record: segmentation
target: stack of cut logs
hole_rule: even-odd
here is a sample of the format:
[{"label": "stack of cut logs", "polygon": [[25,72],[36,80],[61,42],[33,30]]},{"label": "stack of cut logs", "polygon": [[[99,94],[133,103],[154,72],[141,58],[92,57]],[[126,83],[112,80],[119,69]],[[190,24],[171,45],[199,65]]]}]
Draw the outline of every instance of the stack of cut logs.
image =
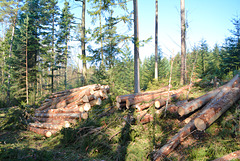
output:
[{"label": "stack of cut logs", "polygon": [[[188,85],[176,90],[167,91],[172,87],[170,86],[163,87],[158,90],[145,92],[136,94],[123,95],[119,96],[116,97],[116,105],[119,109],[133,107],[131,108],[136,108],[139,114],[137,118],[141,123],[145,123],[149,122],[153,120],[153,116],[151,114],[147,114],[147,109],[152,106],[155,106],[156,113],[160,113],[163,109],[164,108],[160,108],[166,105],[167,99],[169,103],[173,100],[179,98],[182,94],[187,93],[187,91],[191,86],[192,85]],[[167,109],[170,111],[176,111],[176,110],[175,106],[171,106]]]},{"label": "stack of cut logs", "polygon": [[[155,152],[153,160],[161,160],[174,150],[184,139],[196,130],[202,131],[206,129],[236,102],[240,99],[240,79],[239,74],[226,84],[212,91],[211,91],[204,95],[189,102],[185,102],[184,104],[174,106],[178,109],[177,111],[180,116],[187,116],[192,114],[186,122],[185,121],[186,125],[176,134],[161,148]],[[196,112],[199,108],[199,112]]]},{"label": "stack of cut logs", "polygon": [[78,88],[63,91],[55,93],[48,97],[36,111],[34,119],[36,123],[29,123],[29,130],[39,134],[46,135],[44,136],[49,137],[58,131],[63,127],[69,127],[71,123],[75,123],[79,120],[88,118],[88,112],[91,108],[91,107],[96,105],[100,105],[103,99],[107,99],[109,91],[109,86],[105,85],[101,85],[93,84],[95,85],[90,85]]}]

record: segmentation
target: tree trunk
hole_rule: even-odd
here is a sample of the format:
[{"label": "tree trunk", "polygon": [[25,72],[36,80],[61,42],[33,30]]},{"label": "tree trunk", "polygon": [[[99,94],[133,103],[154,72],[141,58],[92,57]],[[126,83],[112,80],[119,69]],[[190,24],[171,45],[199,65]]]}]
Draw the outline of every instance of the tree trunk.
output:
[{"label": "tree trunk", "polygon": [[157,82],[158,78],[158,0],[156,0],[156,5],[155,9],[156,7],[155,20],[155,79]]},{"label": "tree trunk", "polygon": [[172,137],[162,148],[155,152],[154,157],[153,155],[153,160],[155,161],[159,161],[163,159],[164,158],[176,148],[180,143],[181,142],[196,129],[194,125],[194,120],[191,120],[190,122],[181,129],[180,130],[177,134]]},{"label": "tree trunk", "polygon": [[220,99],[213,103],[209,105],[211,106],[204,107],[204,109],[194,121],[194,123],[197,129],[201,131],[205,130],[207,128],[216,120],[229,108],[240,98],[240,86],[232,89]]},{"label": "tree trunk", "polygon": [[133,0],[134,14],[134,93],[139,93],[140,91],[140,80],[139,63],[139,34],[138,17],[138,0]]},{"label": "tree trunk", "polygon": [[178,112],[180,116],[182,116],[190,113],[201,107],[207,103],[211,100],[218,95],[221,90],[222,95],[219,95],[218,99],[219,98],[220,98],[225,94],[233,87],[240,82],[239,74],[238,76],[237,74],[234,78],[225,85],[219,88],[209,92],[206,94],[196,99],[191,101],[185,105],[180,107],[179,106]]},{"label": "tree trunk", "polygon": [[180,0],[180,4],[181,12],[180,10],[181,18],[181,73],[180,84],[182,85],[186,83],[185,80],[185,64],[186,66],[185,62],[186,48],[186,41],[185,36],[186,32],[185,17],[185,0]]},{"label": "tree trunk", "polygon": [[212,161],[225,161],[236,160],[240,159],[240,150],[233,152],[222,157],[214,160]]},{"label": "tree trunk", "polygon": [[83,73],[82,71],[83,75],[82,84],[85,85],[86,83],[86,68],[87,70],[86,63],[86,58],[85,43],[85,18],[86,4],[86,0],[83,0],[82,3],[82,23],[81,28],[82,28],[81,32],[82,30],[81,37],[81,46],[82,54],[83,58],[82,56],[83,64]]}]

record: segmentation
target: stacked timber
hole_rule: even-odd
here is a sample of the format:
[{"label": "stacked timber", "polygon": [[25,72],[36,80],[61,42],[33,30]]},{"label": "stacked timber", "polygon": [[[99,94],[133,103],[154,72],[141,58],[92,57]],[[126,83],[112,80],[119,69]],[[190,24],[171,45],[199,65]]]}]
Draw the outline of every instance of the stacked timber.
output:
[{"label": "stacked timber", "polygon": [[[154,91],[149,91],[136,94],[123,95],[119,96],[116,97],[116,107],[120,109],[127,108],[127,109],[131,107],[136,109],[139,115],[137,116],[137,120],[142,123],[147,123],[151,121],[153,121],[153,117],[151,114],[147,114],[149,107],[154,106],[155,108],[155,112],[156,114],[160,114],[163,110],[163,106],[165,106],[167,102],[170,102],[175,99],[178,99],[182,94],[187,93],[187,91],[192,84],[188,85],[176,90],[169,90],[169,86],[166,86]],[[172,107],[167,109],[167,110],[171,112],[174,107]]]},{"label": "stacked timber", "polygon": [[[164,146],[159,149],[154,153],[153,160],[161,160],[166,157],[170,153],[188,136],[196,130],[200,130],[201,131],[205,130],[215,121],[227,110],[236,102],[240,99],[240,78],[238,73],[233,79],[223,86],[211,91],[204,95],[189,102],[186,102],[180,105],[176,105],[179,116],[185,116],[191,113],[193,113],[185,126],[167,142]],[[200,110],[196,112],[199,108]]]},{"label": "stacked timber", "polygon": [[62,128],[65,127],[65,128],[70,127],[70,124],[74,124],[82,119],[88,119],[88,111],[90,111],[93,106],[97,105],[101,105],[102,100],[107,99],[109,91],[109,86],[105,85],[93,84],[95,85],[90,85],[54,93],[47,98],[38,109],[36,109],[35,117],[33,118],[35,122],[29,124],[29,130],[39,134],[44,135],[47,137],[50,137]]}]

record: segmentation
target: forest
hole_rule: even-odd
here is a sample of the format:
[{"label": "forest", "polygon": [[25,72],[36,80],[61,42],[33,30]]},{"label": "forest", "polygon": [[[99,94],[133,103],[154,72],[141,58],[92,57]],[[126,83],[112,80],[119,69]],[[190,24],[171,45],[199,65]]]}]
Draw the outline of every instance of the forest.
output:
[{"label": "forest", "polygon": [[[222,44],[216,44],[212,50],[205,39],[200,40],[199,44],[190,49],[186,49],[186,43],[185,36],[187,31],[186,26],[184,0],[181,1],[181,52],[171,57],[165,56],[158,42],[158,14],[157,10],[158,0],[152,8],[156,10],[155,39],[139,40],[138,27],[138,0],[129,1],[123,0],[87,0],[60,1],[63,5],[60,10],[59,0],[3,0],[0,4],[0,21],[1,25],[0,44],[0,126],[0,160],[136,160],[155,160],[154,152],[161,147],[183,126],[182,122],[185,118],[166,110],[168,106],[184,100],[191,101],[224,85],[240,73],[240,16],[230,17],[233,29],[229,29],[229,34]],[[166,160],[213,160],[240,149],[240,103],[238,98],[228,111],[207,129],[203,131],[194,131],[190,139],[178,146],[176,151],[172,152]],[[50,99],[64,91],[68,95],[68,91],[88,87],[95,84],[102,85],[98,90],[108,91],[105,96],[101,95],[101,103],[93,105],[87,116],[83,121],[71,123],[71,127],[63,128],[50,138],[29,131],[28,124],[34,122],[34,114]],[[135,103],[126,108],[116,108],[116,97],[154,91],[169,86],[165,110],[158,117],[154,113],[154,109],[151,105],[146,113],[155,117],[144,123],[140,121],[130,121],[139,113],[133,107]],[[141,60],[139,56],[139,47],[143,46],[150,41],[155,41],[155,52]],[[176,91],[186,86],[188,91],[175,99],[169,100],[170,89]],[[73,3],[80,4],[79,10],[80,20],[70,11]],[[69,41],[80,41],[80,53],[71,53],[73,46]],[[91,15],[92,26],[86,26],[86,14]],[[71,64],[73,54],[82,63],[78,65]],[[130,3],[134,3],[131,11],[127,6]],[[121,28],[126,28],[128,32],[122,32]]]}]

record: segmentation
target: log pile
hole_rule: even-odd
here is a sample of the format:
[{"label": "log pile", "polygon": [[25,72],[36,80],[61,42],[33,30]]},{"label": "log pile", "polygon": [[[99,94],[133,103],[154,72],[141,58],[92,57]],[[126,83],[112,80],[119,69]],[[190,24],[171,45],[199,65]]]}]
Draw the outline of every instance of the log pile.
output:
[{"label": "log pile", "polygon": [[53,93],[46,99],[44,101],[38,109],[36,109],[35,117],[33,118],[35,122],[29,124],[29,130],[39,134],[44,135],[48,138],[64,127],[66,128],[70,126],[71,123],[74,124],[82,119],[88,119],[88,111],[90,111],[93,106],[97,105],[101,105],[102,100],[107,99],[109,91],[109,86],[103,85],[93,84],[95,85],[90,85],[78,88],[63,91],[59,92]]},{"label": "log pile", "polygon": [[[174,90],[168,91],[169,86],[166,86],[154,91],[149,91],[136,94],[123,95],[119,96],[116,97],[116,107],[120,109],[128,108],[133,107],[131,108],[135,108],[138,113],[137,120],[142,123],[144,124],[153,121],[153,117],[151,114],[147,114],[147,109],[148,111],[149,107],[154,106],[155,108],[155,113],[158,114],[162,113],[163,109],[166,109],[161,107],[166,105],[167,99],[169,103],[170,102],[175,99],[178,99],[181,95],[185,94],[191,85],[188,85],[176,90]],[[173,107],[169,107],[167,110],[171,112],[174,111],[178,111]],[[169,94],[169,99],[168,97]]]},{"label": "log pile", "polygon": [[[176,105],[177,111],[180,116],[184,116],[191,113],[194,113],[188,122],[183,128],[179,130],[179,132],[172,137],[165,145],[154,153],[153,160],[161,160],[174,150],[184,139],[196,130],[200,130],[201,131],[205,130],[227,110],[236,102],[240,99],[240,79],[239,74],[226,84],[204,95],[189,102],[186,102],[180,105]],[[197,109],[201,108],[198,113],[195,113]]]}]

